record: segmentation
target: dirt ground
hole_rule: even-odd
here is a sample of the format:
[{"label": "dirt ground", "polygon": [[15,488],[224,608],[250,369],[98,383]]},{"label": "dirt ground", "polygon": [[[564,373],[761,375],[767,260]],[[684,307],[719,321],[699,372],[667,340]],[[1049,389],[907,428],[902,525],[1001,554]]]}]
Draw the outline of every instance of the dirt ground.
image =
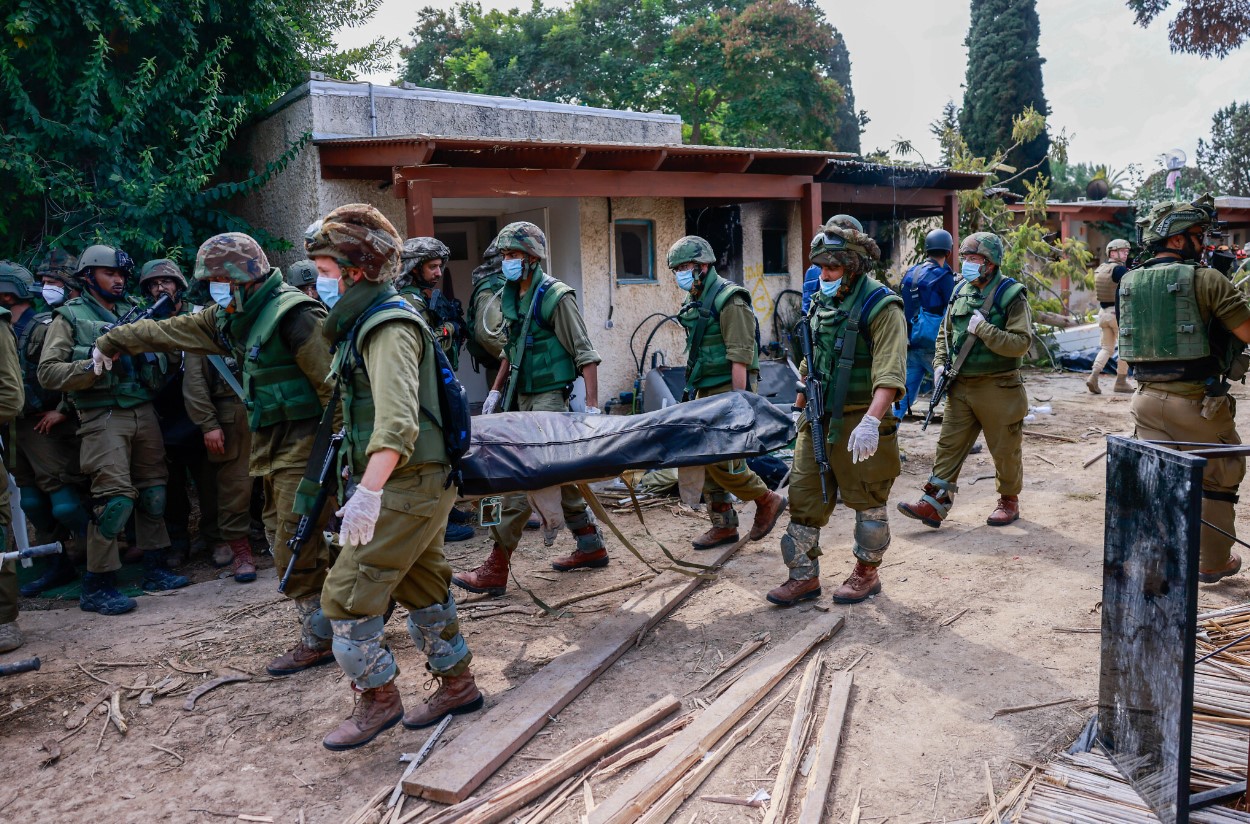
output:
[{"label": "dirt ground", "polygon": [[[1022,521],[1000,530],[984,525],[995,498],[992,469],[988,452],[970,457],[952,516],[939,531],[892,515],[893,540],[883,568],[884,593],[864,605],[831,608],[846,618],[845,629],[824,646],[831,668],[854,666],[855,683],[826,820],[845,821],[860,790],[864,823],[914,824],[962,819],[985,811],[987,763],[999,796],[1020,777],[1023,762],[1039,762],[1071,741],[1091,711],[1076,703],[993,718],[996,709],[1070,698],[1093,700],[1098,681],[1098,635],[1055,631],[1099,624],[1104,463],[1081,469],[1101,448],[1103,434],[1129,432],[1129,395],[1088,396],[1080,376],[1033,372],[1027,384],[1031,402],[1054,408],[1026,428],[1076,438],[1077,444],[1026,436]],[[0,680],[0,759],[11,777],[0,790],[0,815],[5,821],[78,822],[214,821],[221,813],[269,816],[279,821],[340,822],[400,775],[399,753],[418,750],[427,735],[396,727],[362,750],[336,755],[320,747],[320,737],[350,712],[352,698],[345,679],[334,666],[275,681],[264,676],[263,664],[294,638],[293,610],[275,593],[272,568],[252,586],[214,579],[162,597],[144,597],[131,615],[106,619],[60,605],[29,603],[20,620],[29,642],[4,662],[39,654],[43,670]],[[785,517],[771,537],[743,549],[716,580],[701,588],[582,694],[492,779],[487,788],[520,775],[668,693],[684,696],[750,637],[767,630],[778,643],[816,614],[814,602],[786,611],[769,606],[761,595],[785,577],[777,548]],[[523,614],[463,620],[476,674],[489,704],[585,637],[607,612],[639,591],[637,587],[580,603],[574,616],[560,620]],[[758,788],[771,789],[793,708],[787,700],[671,819],[680,822],[756,822],[760,811],[697,800],[700,794],[748,796]],[[129,732],[123,737],[97,713],[76,734],[66,730],[66,717],[106,686],[86,674],[122,686],[176,675],[194,686],[214,676],[178,673],[168,661],[184,669],[250,673],[253,679],[208,692],[189,713],[178,693],[142,707],[133,696],[122,702]],[[647,569],[615,542],[609,569],[563,576],[549,570],[546,557],[571,545],[567,532],[547,551],[537,533],[527,533],[517,557],[518,576],[546,600],[633,579]],[[929,474],[937,432],[909,421],[901,432],[908,458],[890,501],[913,499]],[[823,534],[825,594],[849,572],[852,516],[840,508]],[[398,615],[386,632],[401,662],[404,700],[420,701],[424,669]],[[647,516],[652,531],[670,547],[678,547],[706,524],[700,517],[657,509]],[[1204,607],[1250,601],[1250,575],[1202,589]],[[475,567],[489,547],[484,529],[474,541],[448,546],[456,569]],[[652,559],[663,559],[629,516],[616,519]],[[575,824],[584,811],[580,792],[551,821]],[[592,785],[601,800],[629,774],[628,770]],[[47,767],[41,743],[60,739],[61,757]],[[448,740],[474,723],[469,715],[452,722]],[[510,591],[503,601],[526,606],[526,596]]]}]

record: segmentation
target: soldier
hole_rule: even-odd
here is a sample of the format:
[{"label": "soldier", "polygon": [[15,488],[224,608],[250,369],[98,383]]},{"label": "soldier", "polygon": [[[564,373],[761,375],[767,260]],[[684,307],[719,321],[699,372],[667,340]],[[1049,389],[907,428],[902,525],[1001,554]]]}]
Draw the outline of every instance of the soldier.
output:
[{"label": "soldier", "polygon": [[[1099,379],[1116,346],[1119,331],[1117,294],[1120,282],[1128,270],[1126,265],[1130,252],[1130,244],[1124,239],[1116,239],[1109,242],[1106,247],[1107,260],[1095,270],[1095,294],[1100,306],[1098,322],[1101,332],[1100,347],[1087,382],[1088,390],[1094,394],[1101,394]],[[1121,357],[1117,363],[1114,391],[1120,393],[1131,393],[1133,389],[1128,380],[1128,363]]]},{"label": "soldier", "polygon": [[36,314],[32,303],[36,291],[33,277],[23,266],[0,261],[0,304],[9,309],[23,385],[24,406],[15,423],[9,454],[13,459],[12,472],[20,492],[20,505],[29,523],[35,527],[37,544],[62,541],[67,551],[48,558],[42,576],[21,586],[21,595],[31,597],[75,580],[77,576],[70,554],[71,540],[85,538],[88,520],[84,500],[78,487],[83,482],[78,470],[78,443],[73,422],[61,409],[62,395],[44,389],[38,384],[37,373],[39,358],[52,315],[47,313]]},{"label": "soldier", "polygon": [[1023,484],[1022,445],[1023,420],[1029,408],[1019,367],[1032,342],[1032,324],[1025,286],[1001,273],[1003,246],[999,236],[981,231],[963,240],[960,249],[962,283],[956,289],[939,332],[934,367],[936,383],[968,344],[967,356],[947,396],[932,475],[918,503],[898,503],[899,512],[937,529],[953,504],[959,473],[979,434],[983,432],[995,465],[998,502],[986,524],[1005,527],[1019,518],[1018,496]]},{"label": "soldier", "polygon": [[482,262],[472,272],[473,287],[469,302],[467,321],[468,329],[466,348],[472,360],[475,372],[485,366],[487,386],[494,386],[506,341],[506,326],[501,307],[503,286],[507,283],[502,272],[502,258],[493,241],[485,251]]},{"label": "soldier", "polygon": [[[484,704],[469,667],[472,656],[459,630],[455,600],[448,589],[452,571],[442,552],[442,531],[457,494],[447,483],[450,467],[439,419],[425,410],[441,410],[435,337],[418,312],[395,291],[401,242],[390,222],[372,206],[352,203],[328,213],[308,249],[319,270],[319,289],[331,305],[325,334],[337,351],[332,368],[343,398],[346,501],[339,513],[343,548],[326,581],[322,606],[332,625],[334,655],[359,695],[351,716],[325,737],[322,745],[334,751],[358,748],[401,720],[409,730],[430,726],[446,715],[474,712]],[[409,610],[408,630],[417,648],[427,654],[427,670],[440,686],[421,706],[405,714],[395,679],[399,668],[384,638],[385,614],[392,598]]]},{"label": "soldier", "polygon": [[285,282],[312,298],[319,300],[316,289],[317,270],[314,263],[309,260],[301,260],[291,265],[285,272]]},{"label": "soldier", "polygon": [[[1213,200],[1209,195],[1192,203],[1162,202],[1137,222],[1142,243],[1154,256],[1141,267],[1128,272],[1120,283],[1120,324],[1119,343],[1121,358],[1132,365],[1139,384],[1131,405],[1135,437],[1148,440],[1241,444],[1235,421],[1235,402],[1228,392],[1230,370],[1245,372],[1244,344],[1250,341],[1250,305],[1225,276],[1199,263],[1204,237],[1216,218]],[[1230,551],[1235,531],[1234,503],[1247,466],[1244,457],[1208,458],[1203,472],[1202,519],[1228,534],[1222,534],[1204,524],[1200,537],[1199,580],[1209,584],[1240,571],[1241,559]]]},{"label": "soldier", "polygon": [[[11,327],[10,309],[0,306],[0,356],[0,424],[8,431],[7,424],[12,421],[22,412],[24,404],[23,380],[17,352],[16,338]],[[22,646],[24,639],[17,622],[19,593],[15,560],[0,563],[0,653],[9,652]],[[7,551],[12,523],[12,507],[19,503],[11,500],[10,487],[6,477],[0,495],[0,551]],[[7,295],[14,295],[12,281],[14,264],[2,260],[0,270],[8,276],[0,284]],[[0,477],[7,475],[7,469],[0,459]]]},{"label": "soldier", "polygon": [[[102,370],[113,353],[180,350],[208,355],[232,355],[241,366],[251,440],[249,474],[263,478],[266,528],[276,530],[273,551],[277,568],[284,571],[291,557],[287,542],[300,520],[293,507],[321,414],[333,388],[325,382],[331,363],[322,330],[326,308],[284,283],[282,273],[272,267],[256,240],[242,233],[233,232],[214,236],[200,245],[193,277],[207,283],[215,308],[158,322],[144,321],[114,329],[100,338],[94,360]],[[332,661],[330,624],[321,611],[320,593],[331,558],[319,528],[300,554],[284,594],[296,603],[301,635],[295,646],[266,665],[269,674],[281,677]],[[255,565],[246,542],[231,543],[235,575],[247,576],[247,567]]]},{"label": "soldier", "polygon": [[120,568],[117,540],[134,514],[138,547],[143,551],[144,589],[158,591],[184,587],[190,580],[167,569],[165,555],[170,543],[164,520],[168,474],[159,423],[152,402],[165,382],[170,360],[165,355],[137,358],[119,355],[107,376],[92,369],[98,354],[96,338],[134,308],[124,292],[134,264],[123,250],[96,244],[84,250],[78,261],[77,277],[85,291],[56,309],[56,316],[49,327],[37,373],[38,382],[48,390],[65,392],[79,416],[80,470],[90,477],[93,515],[87,534],[87,572],[83,575],[80,609],[109,616],[133,610],[137,602],[116,590],[113,573]]},{"label": "soldier", "polygon": [[936,340],[941,321],[954,288],[954,275],[948,263],[948,258],[953,248],[953,237],[945,229],[936,229],[927,234],[925,240],[926,260],[910,268],[902,279],[901,290],[905,314],[909,329],[907,364],[906,394],[894,413],[900,418],[911,408],[920,391],[922,382],[933,375],[932,364],[936,349]]},{"label": "soldier", "polygon": [[[808,312],[811,300],[820,290],[819,284],[821,271],[821,267],[813,264],[805,271],[802,289],[801,310],[804,315]],[[864,231],[862,223],[852,216],[845,214],[836,214],[826,222],[826,226],[838,226],[860,232]]]},{"label": "soldier", "polygon": [[[806,417],[801,418],[791,477],[791,521],[780,543],[783,560],[790,569],[788,581],[766,594],[769,602],[785,607],[820,596],[819,539],[839,497],[856,514],[852,551],[856,562],[852,573],[833,594],[834,603],[856,604],[882,591],[878,570],[890,541],[886,503],[893,483],[901,469],[893,404],[905,389],[907,330],[900,297],[867,274],[872,262],[881,259],[877,243],[865,233],[829,223],[812,241],[809,259],[821,268],[820,289],[802,323],[810,325],[815,363],[802,363],[803,376],[820,377],[825,404],[824,429],[828,470],[816,464],[811,426]],[[807,396],[802,393],[796,406],[806,408]],[[848,364],[841,355],[854,352]]]},{"label": "soldier", "polygon": [[[686,397],[703,398],[735,390],[753,390],[759,374],[758,330],[748,291],[719,277],[714,266],[717,259],[708,241],[698,236],[687,236],[676,241],[667,254],[667,263],[681,289],[689,294],[676,318],[686,330],[688,360],[686,370]],[[711,528],[691,541],[695,550],[704,550],[739,541],[737,514],[729,496],[757,503],[750,539],[757,542],[768,534],[787,507],[787,498],[769,489],[762,479],[742,459],[706,466],[703,496],[710,509]]]},{"label": "soldier", "polygon": [[[395,282],[400,294],[414,306],[432,331],[454,369],[458,368],[460,350],[466,335],[463,313],[458,302],[446,297],[439,287],[443,279],[450,252],[447,246],[434,237],[409,238],[403,245],[399,274]],[[465,541],[474,537],[475,533],[471,526],[449,520],[444,535],[444,543]],[[453,508],[448,519],[456,517],[457,511]]]},{"label": "soldier", "polygon": [[[501,265],[506,284],[502,292],[501,309],[508,328],[508,341],[497,377],[483,406],[483,415],[496,411],[569,411],[568,396],[579,371],[585,382],[587,414],[598,414],[597,365],[601,360],[590,341],[572,289],[544,272],[540,261],[546,257],[546,236],[533,223],[517,222],[505,226],[493,243],[503,258]],[[506,589],[510,560],[532,510],[525,495],[512,495],[505,499],[501,523],[492,528],[493,547],[486,562],[474,570],[454,575],[451,582],[471,592],[502,595]],[[570,485],[561,488],[561,503],[566,522],[577,540],[574,553],[552,560],[552,568],[558,571],[607,567],[609,558],[601,536],[582,496]],[[508,382],[508,400],[501,397]],[[517,365],[515,376],[510,376],[513,362]]]}]

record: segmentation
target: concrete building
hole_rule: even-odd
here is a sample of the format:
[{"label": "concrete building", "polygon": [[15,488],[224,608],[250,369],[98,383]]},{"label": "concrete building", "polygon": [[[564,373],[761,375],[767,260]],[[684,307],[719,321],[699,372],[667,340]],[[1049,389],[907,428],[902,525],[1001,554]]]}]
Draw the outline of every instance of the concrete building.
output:
[{"label": "concrete building", "polygon": [[[957,190],[979,186],[981,176],[928,168],[904,169],[867,164],[837,153],[682,145],[680,117],[664,114],[631,112],[422,89],[314,79],[283,96],[246,135],[246,149],[257,164],[273,160],[306,134],[312,139],[281,175],[238,209],[247,220],[295,244],[295,251],[274,256],[283,265],[301,257],[303,231],[313,221],[344,202],[369,202],[380,208],[406,236],[436,235],[452,249],[448,292],[464,300],[471,290],[470,273],[498,229],[514,220],[531,220],[547,232],[550,250],[547,271],[575,288],[594,343],[605,360],[599,371],[601,403],[633,389],[637,369],[630,339],[638,350],[660,316],[675,313],[683,298],[664,262],[669,245],[685,234],[703,234],[722,255],[717,270],[751,290],[764,344],[776,340],[775,315],[779,301],[793,301],[807,266],[806,245],[826,218],[841,211],[857,215],[871,232],[905,219],[935,216],[955,234],[958,220]],[[671,322],[657,333],[651,348],[670,364],[685,363],[682,330]],[[475,402],[485,396],[485,377],[475,374],[464,357],[459,374]]]}]

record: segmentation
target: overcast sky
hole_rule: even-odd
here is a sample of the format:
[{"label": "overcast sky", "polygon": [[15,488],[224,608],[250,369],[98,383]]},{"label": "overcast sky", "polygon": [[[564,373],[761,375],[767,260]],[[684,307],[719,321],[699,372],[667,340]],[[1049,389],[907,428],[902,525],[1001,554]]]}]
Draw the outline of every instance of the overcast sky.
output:
[{"label": "overcast sky", "polygon": [[[1250,101],[1250,46],[1221,61],[1170,53],[1167,42],[1167,19],[1157,20],[1148,30],[1136,26],[1123,0],[1038,0],[1045,92],[1052,111],[1052,132],[1065,127],[1071,137],[1071,160],[1109,164],[1115,171],[1137,162],[1148,172],[1160,167],[1158,155],[1174,146],[1183,149],[1193,162],[1198,138],[1208,134],[1213,111],[1235,100]],[[965,38],[969,21],[969,4],[964,0],[873,0],[869,3],[819,0],[830,22],[845,36],[852,60],[852,82],[858,108],[866,110],[871,120],[863,137],[863,151],[888,147],[898,138],[910,139],[931,163],[939,153],[928,128],[949,98],[961,102],[966,64]],[[406,43],[419,5],[452,6],[451,0],[385,0],[369,27],[341,32],[341,45],[356,45],[378,36],[399,37]],[[528,0],[481,0],[487,8],[529,7]],[[390,82],[397,72],[362,79]]]}]

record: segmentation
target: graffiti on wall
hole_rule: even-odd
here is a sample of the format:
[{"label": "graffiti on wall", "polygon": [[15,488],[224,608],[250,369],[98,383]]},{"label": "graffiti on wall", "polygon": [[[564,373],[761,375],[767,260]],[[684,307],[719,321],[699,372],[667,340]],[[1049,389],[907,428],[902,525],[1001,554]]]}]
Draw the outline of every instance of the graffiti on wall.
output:
[{"label": "graffiti on wall", "polygon": [[773,313],[773,297],[768,289],[762,263],[744,267],[744,282],[752,297],[753,309],[759,320],[761,326],[767,328]]}]

